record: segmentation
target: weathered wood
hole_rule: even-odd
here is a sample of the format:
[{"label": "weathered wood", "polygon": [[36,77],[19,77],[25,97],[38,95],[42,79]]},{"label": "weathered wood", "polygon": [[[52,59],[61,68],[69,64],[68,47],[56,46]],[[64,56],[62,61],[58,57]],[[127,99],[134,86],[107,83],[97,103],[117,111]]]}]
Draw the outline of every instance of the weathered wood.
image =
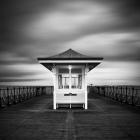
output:
[{"label": "weathered wood", "polygon": [[[109,97],[122,103],[125,103],[137,106],[140,106],[140,86],[96,86],[98,93],[98,94],[103,95],[107,97]],[[91,86],[90,88],[92,88]]]},{"label": "weathered wood", "polygon": [[[0,87],[0,107],[6,107],[8,105],[16,104],[20,102],[22,102],[31,98],[36,97],[34,96],[39,96],[43,94],[46,94],[48,88],[46,87],[37,87],[21,86],[20,87],[14,86],[11,86],[7,87]],[[48,94],[52,93],[53,88],[51,87],[49,92],[51,92]]]},{"label": "weathered wood", "polygon": [[140,111],[137,107],[133,107],[129,105],[121,105],[113,100],[99,95],[95,98],[89,99],[89,106],[88,110],[84,110],[80,108],[74,108],[68,109],[60,108],[57,110],[53,110],[53,102],[52,98],[47,98],[49,97],[45,95],[37,98],[32,99],[26,102],[12,106],[6,109],[0,109],[0,139],[3,140],[140,140]]}]

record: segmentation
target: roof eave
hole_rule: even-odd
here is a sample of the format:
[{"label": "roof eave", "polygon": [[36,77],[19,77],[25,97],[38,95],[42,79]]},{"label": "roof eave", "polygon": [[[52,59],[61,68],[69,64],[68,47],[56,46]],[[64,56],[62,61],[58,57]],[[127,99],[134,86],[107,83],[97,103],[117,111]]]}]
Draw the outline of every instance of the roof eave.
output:
[{"label": "roof eave", "polygon": [[75,64],[79,63],[80,64],[85,64],[92,63],[90,64],[95,63],[100,63],[103,61],[99,60],[39,60],[39,63],[44,64],[44,63],[49,64],[69,64],[67,63]]},{"label": "roof eave", "polygon": [[86,58],[38,58],[37,57],[38,61],[42,61],[47,60],[45,61],[53,60],[57,61],[62,60],[103,60],[103,58],[101,57],[88,57]]}]

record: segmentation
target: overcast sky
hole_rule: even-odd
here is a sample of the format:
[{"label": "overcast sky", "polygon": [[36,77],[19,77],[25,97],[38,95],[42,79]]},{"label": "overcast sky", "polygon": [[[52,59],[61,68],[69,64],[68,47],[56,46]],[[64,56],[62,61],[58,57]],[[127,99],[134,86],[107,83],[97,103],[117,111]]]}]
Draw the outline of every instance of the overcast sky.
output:
[{"label": "overcast sky", "polygon": [[64,51],[71,48],[83,54],[95,57],[104,57],[104,61],[97,67],[88,73],[89,83],[98,84],[139,84],[140,82],[140,42],[140,0],[4,0],[1,4],[3,8],[1,12],[1,23],[0,54],[0,82],[26,83],[24,82],[39,84],[52,84],[52,76],[49,71],[37,62],[36,57],[47,57]]}]

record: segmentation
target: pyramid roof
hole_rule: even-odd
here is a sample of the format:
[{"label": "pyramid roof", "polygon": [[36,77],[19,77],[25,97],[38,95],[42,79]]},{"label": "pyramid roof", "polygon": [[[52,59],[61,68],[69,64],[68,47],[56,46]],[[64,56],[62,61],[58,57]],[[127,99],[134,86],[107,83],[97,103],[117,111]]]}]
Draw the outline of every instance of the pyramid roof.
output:
[{"label": "pyramid roof", "polygon": [[93,57],[87,56],[75,51],[76,50],[70,49],[69,49],[65,51],[56,55],[55,55],[48,57],[42,58],[38,58],[38,60],[101,60],[104,58],[98,57]]},{"label": "pyramid roof", "polygon": [[58,54],[48,57],[38,58],[38,61],[44,66],[50,70],[52,70],[54,65],[61,65],[65,64],[68,65],[72,64],[77,65],[88,65],[89,69],[90,70],[97,66],[97,65],[101,63],[101,60],[104,58],[100,57],[93,57],[87,56],[75,51],[76,50],[69,49],[68,50]]}]

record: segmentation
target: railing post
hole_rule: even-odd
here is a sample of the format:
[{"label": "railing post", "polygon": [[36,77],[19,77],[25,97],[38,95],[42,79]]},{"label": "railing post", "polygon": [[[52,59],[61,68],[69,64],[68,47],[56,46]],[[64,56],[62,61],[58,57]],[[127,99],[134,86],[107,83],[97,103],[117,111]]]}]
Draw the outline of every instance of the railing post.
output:
[{"label": "railing post", "polygon": [[10,105],[10,101],[9,90],[10,89],[6,88],[7,95],[7,99],[8,99],[7,105]]},{"label": "railing post", "polygon": [[16,99],[15,92],[15,88],[13,88],[14,98],[14,105],[16,103]]},{"label": "railing post", "polygon": [[126,104],[127,102],[127,87],[125,88],[126,92],[126,98],[125,96],[126,100]]},{"label": "railing post", "polygon": [[0,87],[0,107],[2,107],[2,92],[1,91],[2,89]]},{"label": "railing post", "polygon": [[134,100],[133,102],[134,98],[134,87],[132,87],[132,105],[134,105]]},{"label": "railing post", "polygon": [[121,104],[123,101],[122,95],[123,89],[122,85],[120,88],[122,88],[120,90],[121,94],[120,92],[121,96]]}]

